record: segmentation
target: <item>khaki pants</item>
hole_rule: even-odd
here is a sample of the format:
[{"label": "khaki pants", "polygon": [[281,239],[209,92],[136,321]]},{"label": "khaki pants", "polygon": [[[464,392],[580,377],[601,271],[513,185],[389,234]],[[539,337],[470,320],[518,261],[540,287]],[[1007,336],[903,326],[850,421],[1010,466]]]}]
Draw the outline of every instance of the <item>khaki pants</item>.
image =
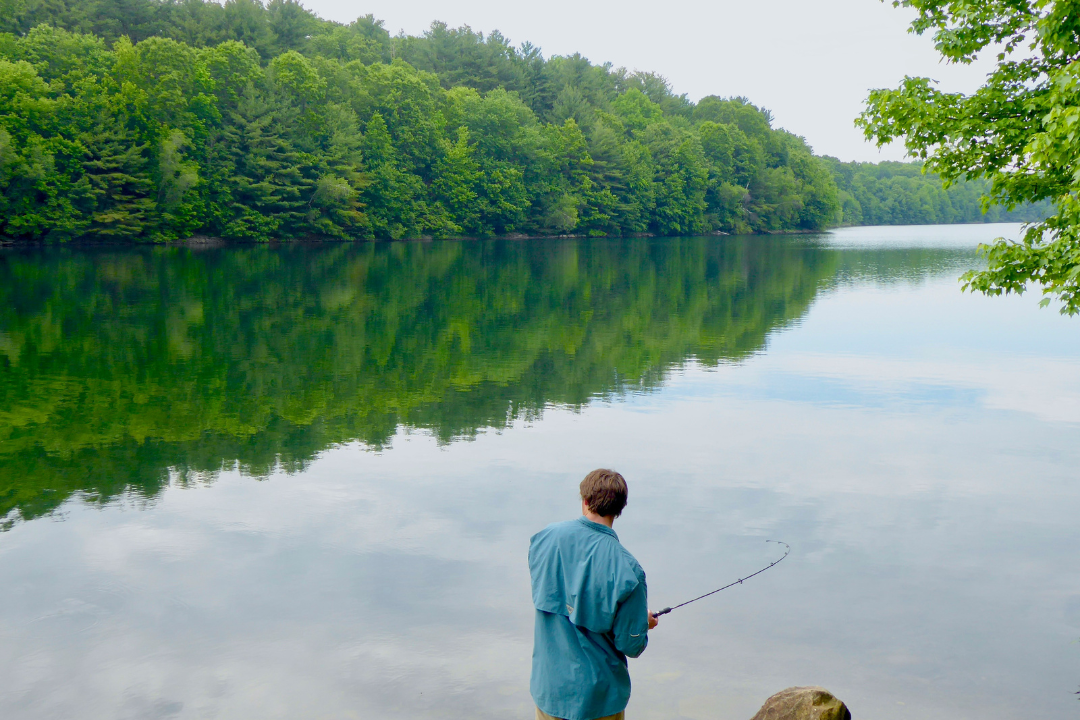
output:
[{"label": "khaki pants", "polygon": [[[549,715],[537,707],[536,710],[535,720],[561,720]],[[595,719],[597,720],[625,720],[625,711],[622,711],[616,714],[607,716],[600,718]]]}]

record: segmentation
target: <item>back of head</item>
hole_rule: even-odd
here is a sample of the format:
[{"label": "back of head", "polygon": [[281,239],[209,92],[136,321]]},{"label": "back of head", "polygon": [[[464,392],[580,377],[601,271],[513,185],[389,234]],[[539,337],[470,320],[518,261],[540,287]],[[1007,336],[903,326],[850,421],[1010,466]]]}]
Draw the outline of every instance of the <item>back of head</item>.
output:
[{"label": "back of head", "polygon": [[598,469],[589,473],[580,484],[580,494],[591,512],[602,517],[618,517],[627,504],[628,492],[626,481],[620,473],[607,469]]}]

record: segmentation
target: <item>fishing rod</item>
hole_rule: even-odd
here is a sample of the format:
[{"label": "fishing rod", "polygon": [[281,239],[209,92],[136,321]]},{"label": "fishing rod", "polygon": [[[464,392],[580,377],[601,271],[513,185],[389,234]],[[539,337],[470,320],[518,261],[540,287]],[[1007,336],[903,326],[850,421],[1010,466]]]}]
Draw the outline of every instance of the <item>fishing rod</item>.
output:
[{"label": "fishing rod", "polygon": [[744,581],[762,573],[778,564],[790,554],[790,547],[787,543],[780,541],[766,540],[767,543],[771,542],[783,545],[786,549],[784,555],[767,566],[750,575],[739,579],[729,584],[700,596],[693,599],[672,607],[667,607],[653,614],[653,617],[657,618],[674,610],[729,588],[743,583]]}]

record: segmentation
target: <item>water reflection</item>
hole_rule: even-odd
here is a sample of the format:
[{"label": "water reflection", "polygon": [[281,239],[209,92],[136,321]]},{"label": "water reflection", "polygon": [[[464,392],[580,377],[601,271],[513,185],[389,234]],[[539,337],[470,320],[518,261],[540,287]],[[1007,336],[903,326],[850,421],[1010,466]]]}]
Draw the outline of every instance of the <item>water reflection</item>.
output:
[{"label": "water reflection", "polygon": [[401,425],[428,429],[445,442],[540,413],[552,403],[578,407],[588,399],[655,387],[668,368],[692,357],[707,365],[738,360],[761,349],[769,332],[802,316],[823,283],[835,276],[840,254],[768,238],[670,240],[432,243],[184,249],[10,251],[0,256],[0,519],[33,518],[58,507],[75,490],[104,501],[131,487],[151,497],[173,476],[179,483],[238,464],[247,474],[264,475],[277,466],[297,471],[321,450],[354,439],[381,448]]},{"label": "water reflection", "polygon": [[[524,553],[533,530],[575,512],[574,491],[583,469],[612,464],[631,479],[631,504],[615,529],[644,565],[657,606],[683,601],[771,560],[766,537],[792,542],[792,557],[753,583],[671,614],[635,666],[631,715],[642,720],[749,718],[767,695],[791,684],[826,684],[863,716],[889,720],[1054,718],[1074,715],[1080,671],[1080,498],[1075,469],[1080,463],[1080,330],[1029,298],[988,299],[958,293],[956,273],[975,261],[966,229],[938,228],[939,242],[847,231],[828,237],[403,245],[21,253],[1,255],[5,350],[1,497],[22,521],[0,536],[0,716],[18,718],[527,718],[531,617]],[[197,481],[215,476],[213,487],[163,489]]]}]

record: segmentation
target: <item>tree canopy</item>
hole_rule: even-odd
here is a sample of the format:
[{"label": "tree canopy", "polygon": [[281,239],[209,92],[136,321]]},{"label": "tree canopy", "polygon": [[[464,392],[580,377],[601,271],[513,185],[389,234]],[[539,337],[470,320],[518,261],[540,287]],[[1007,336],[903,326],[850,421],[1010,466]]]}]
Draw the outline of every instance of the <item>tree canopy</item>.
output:
[{"label": "tree canopy", "polygon": [[987,179],[959,180],[945,184],[938,175],[927,171],[921,162],[898,162],[886,161],[878,163],[844,162],[827,156],[823,159],[829,164],[838,187],[841,208],[840,225],[903,225],[996,222],[1038,222],[1052,214],[1053,206],[1049,200],[1021,205],[1011,210],[1000,205],[983,206],[982,200],[990,191],[990,183]]},{"label": "tree canopy", "polygon": [[1030,284],[1041,285],[1045,304],[1057,297],[1065,314],[1080,313],[1080,3],[1075,0],[996,0],[974,3],[963,0],[895,0],[894,5],[912,8],[918,13],[910,31],[920,34],[932,31],[938,52],[949,62],[970,63],[984,53],[996,53],[997,66],[978,90],[971,94],[941,92],[929,78],[907,77],[898,88],[873,90],[860,121],[868,137],[881,144],[902,138],[910,153],[926,161],[928,168],[946,180],[984,178],[990,181],[989,200],[1011,208],[1024,203],[1050,200],[1056,211],[1044,221],[1030,225],[1019,243],[1000,241],[984,248],[989,267],[965,275],[967,288],[993,295],[1025,291]]},{"label": "tree canopy", "polygon": [[695,106],[658,76],[595,65],[580,56],[545,58],[533,46],[512,47],[504,37],[436,23],[421,37],[392,37],[369,15],[347,26],[321,20],[292,0],[227,0],[99,0],[93,3],[35,0],[9,0],[0,47],[0,234],[11,240],[87,238],[168,240],[198,234],[253,240],[306,237],[377,238],[577,234],[581,235],[680,234],[820,229],[835,220],[838,208],[832,175],[801,138],[772,127],[770,115],[743,99],[708,98]]},{"label": "tree canopy", "polygon": [[[545,57],[535,46],[436,22],[421,36],[393,36],[370,14],[346,25],[321,19],[294,0],[21,0],[0,0],[0,241],[61,241],[69,239],[165,241],[199,234],[231,239],[477,237],[505,235],[673,235],[817,230],[854,217],[877,218],[873,208],[844,216],[834,168],[797,136],[773,126],[772,114],[743,98],[707,97],[694,104],[657,75],[594,64],[580,55]],[[908,201],[890,200],[904,189],[880,183],[892,222],[922,222]],[[935,214],[945,222],[975,215],[966,211]]]}]

